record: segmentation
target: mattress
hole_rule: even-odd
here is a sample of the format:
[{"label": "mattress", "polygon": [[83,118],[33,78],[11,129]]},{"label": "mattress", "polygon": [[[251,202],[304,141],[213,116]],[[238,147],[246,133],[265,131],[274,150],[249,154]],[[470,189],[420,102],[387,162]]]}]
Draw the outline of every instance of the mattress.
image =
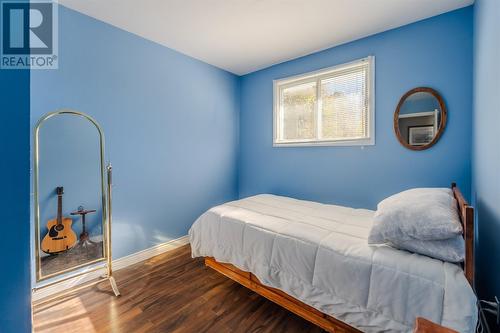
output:
[{"label": "mattress", "polygon": [[366,244],[375,211],[323,204],[278,196],[263,194],[224,204],[210,209],[197,219],[189,231],[193,257],[213,256],[219,262],[232,264],[242,270],[252,272],[264,284],[281,290],[307,304],[364,332],[411,332],[416,317],[422,317],[461,332],[474,332],[477,319],[476,298],[460,266],[382,245],[376,246]]}]

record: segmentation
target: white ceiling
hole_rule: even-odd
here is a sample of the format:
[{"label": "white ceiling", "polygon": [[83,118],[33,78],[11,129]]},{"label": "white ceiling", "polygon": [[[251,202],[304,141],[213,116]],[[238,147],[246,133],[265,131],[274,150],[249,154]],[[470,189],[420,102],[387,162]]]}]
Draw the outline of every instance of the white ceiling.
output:
[{"label": "white ceiling", "polygon": [[63,5],[208,63],[240,75],[321,50],[472,4],[475,0],[58,0]]}]

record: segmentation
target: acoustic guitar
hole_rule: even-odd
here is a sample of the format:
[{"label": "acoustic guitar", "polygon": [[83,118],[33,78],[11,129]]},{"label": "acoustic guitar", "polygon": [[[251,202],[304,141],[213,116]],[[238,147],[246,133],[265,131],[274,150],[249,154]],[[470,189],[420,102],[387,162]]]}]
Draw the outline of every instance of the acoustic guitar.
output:
[{"label": "acoustic guitar", "polygon": [[74,246],[77,240],[77,237],[75,233],[72,229],[72,218],[62,217],[62,205],[63,187],[57,187],[56,190],[58,198],[57,214],[57,218],[48,221],[47,225],[48,233],[43,239],[41,245],[41,250],[49,255],[66,251]]}]

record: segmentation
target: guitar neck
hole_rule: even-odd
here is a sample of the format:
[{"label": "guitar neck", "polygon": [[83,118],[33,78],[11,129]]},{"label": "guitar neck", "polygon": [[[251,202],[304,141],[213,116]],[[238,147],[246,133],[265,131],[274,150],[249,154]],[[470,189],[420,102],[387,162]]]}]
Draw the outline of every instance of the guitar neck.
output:
[{"label": "guitar neck", "polygon": [[57,216],[57,224],[62,224],[62,195],[58,195],[58,199]]}]

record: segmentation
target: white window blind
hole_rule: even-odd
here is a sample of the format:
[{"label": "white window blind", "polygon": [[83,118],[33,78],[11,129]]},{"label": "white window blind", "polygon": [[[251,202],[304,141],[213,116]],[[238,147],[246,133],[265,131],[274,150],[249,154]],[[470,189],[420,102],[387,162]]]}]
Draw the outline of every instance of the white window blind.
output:
[{"label": "white window blind", "polygon": [[365,145],[374,144],[374,96],[373,92],[374,66],[374,60],[372,56],[354,62],[315,72],[275,81],[274,86],[274,145]]}]

